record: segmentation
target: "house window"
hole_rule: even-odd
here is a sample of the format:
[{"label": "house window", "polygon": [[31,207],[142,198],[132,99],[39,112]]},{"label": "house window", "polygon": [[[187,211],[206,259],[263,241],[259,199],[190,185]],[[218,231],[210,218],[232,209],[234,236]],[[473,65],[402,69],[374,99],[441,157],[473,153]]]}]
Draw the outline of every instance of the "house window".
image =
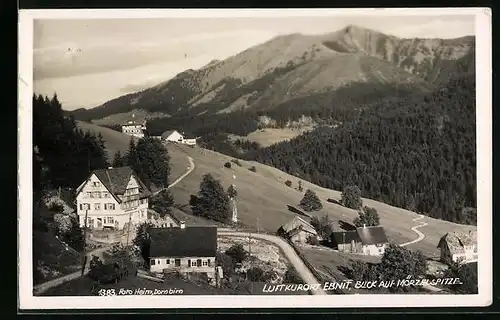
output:
[{"label": "house window", "polygon": [[203,266],[205,267],[208,266],[208,261],[207,260],[203,260],[202,265]]},{"label": "house window", "polygon": [[81,205],[80,203],[80,210],[88,210],[90,209],[90,205],[86,203],[82,203]]},{"label": "house window", "polygon": [[156,264],[156,260],[155,259],[151,259],[150,263],[151,265],[155,265]]},{"label": "house window", "polygon": [[92,194],[92,192],[86,192],[86,196],[87,198],[92,197],[93,197]]},{"label": "house window", "polygon": [[94,187],[98,187],[99,186],[99,182],[95,181],[94,180],[93,185]]},{"label": "house window", "polygon": [[107,204],[105,204],[104,207],[105,210],[115,210],[115,204],[109,203]]},{"label": "house window", "polygon": [[112,217],[107,217],[106,219],[106,223],[111,224],[115,223],[114,222],[114,218]]},{"label": "house window", "polygon": [[100,210],[100,203],[95,203],[94,206],[95,211],[96,210]]},{"label": "house window", "polygon": [[102,192],[103,197],[105,198],[109,198],[109,193],[107,192]]},{"label": "house window", "polygon": [[166,264],[170,264],[170,259],[166,259]]},{"label": "house window", "polygon": [[95,192],[94,193],[93,198],[101,198],[101,195],[99,191]]}]

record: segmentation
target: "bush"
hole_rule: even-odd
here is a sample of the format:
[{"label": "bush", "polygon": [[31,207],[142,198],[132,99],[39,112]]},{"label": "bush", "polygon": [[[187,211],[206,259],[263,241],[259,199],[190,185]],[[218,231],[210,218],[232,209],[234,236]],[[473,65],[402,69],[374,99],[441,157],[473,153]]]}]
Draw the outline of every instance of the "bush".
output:
[{"label": "bush", "polygon": [[312,190],[308,189],[305,194],[299,205],[303,209],[308,212],[321,210],[323,208],[322,204],[320,200],[317,196]]},{"label": "bush", "polygon": [[238,159],[232,159],[231,162],[239,166],[240,168],[242,166]]},{"label": "bush", "polygon": [[149,203],[150,208],[154,210],[160,214],[158,215],[162,218],[166,216],[164,215],[171,214],[171,208],[174,204],[174,199],[172,195],[168,189],[165,189],[156,195],[151,197]]},{"label": "bush", "polygon": [[309,235],[306,240],[307,243],[313,245],[319,245],[319,241],[317,237],[313,235]]},{"label": "bush", "polygon": [[358,217],[354,219],[353,223],[356,227],[371,226],[378,226],[379,224],[379,216],[377,210],[374,208],[369,207],[365,206],[362,211],[358,212]]},{"label": "bush", "polygon": [[349,208],[353,209],[357,209],[361,208],[362,205],[361,192],[360,188],[357,186],[348,186],[346,187],[345,187],[341,195],[341,204],[346,207]]},{"label": "bush", "polygon": [[229,168],[231,168],[231,163],[230,162],[226,162],[224,165],[224,167]]},{"label": "bush", "polygon": [[253,267],[247,270],[247,279],[250,281],[255,282],[262,281],[262,280],[264,277],[265,273],[263,269],[259,267]]},{"label": "bush", "polygon": [[249,168],[250,171],[255,172],[257,171],[255,166],[253,166]]},{"label": "bush", "polygon": [[92,279],[99,282],[99,283],[106,284],[110,283],[115,282],[120,278],[121,273],[121,269],[117,263],[111,264],[103,264],[94,266],[90,271],[89,275]]},{"label": "bush", "polygon": [[55,224],[57,229],[58,235],[63,235],[67,233],[71,230],[72,226],[72,219],[67,215],[65,215],[61,213],[55,213],[53,217]]},{"label": "bush", "polygon": [[93,255],[91,260],[89,264],[89,267],[91,270],[97,267],[99,267],[103,265],[103,263],[98,256]]},{"label": "bush", "polygon": [[227,255],[231,257],[234,263],[240,263],[246,259],[248,255],[248,253],[244,248],[242,244],[236,244],[232,246],[224,253]]},{"label": "bush", "polygon": [[287,269],[287,270],[284,275],[283,280],[284,283],[297,284],[302,284],[304,283],[300,276],[299,277],[298,273],[293,266],[289,266]]},{"label": "bush", "polygon": [[289,180],[288,179],[285,183],[286,186],[291,187],[292,186],[292,182]]},{"label": "bush", "polygon": [[328,215],[324,215],[320,220],[318,217],[313,217],[311,220],[311,224],[323,240],[329,239],[330,236],[333,230],[332,224],[333,222],[329,217]]},{"label": "bush", "polygon": [[477,262],[460,265],[456,263],[450,266],[446,273],[446,277],[455,278],[459,278],[462,284],[458,284],[450,285],[450,288],[453,292],[465,294],[478,294],[478,286],[477,263]]},{"label": "bush", "polygon": [[221,266],[223,270],[223,275],[225,278],[229,278],[234,272],[235,264],[232,258],[228,255],[222,252],[217,252],[216,255],[215,259],[216,263],[217,266]]},{"label": "bush", "polygon": [[64,210],[64,206],[60,203],[56,202],[52,202],[48,207],[49,210],[53,212],[60,213],[62,213]]}]

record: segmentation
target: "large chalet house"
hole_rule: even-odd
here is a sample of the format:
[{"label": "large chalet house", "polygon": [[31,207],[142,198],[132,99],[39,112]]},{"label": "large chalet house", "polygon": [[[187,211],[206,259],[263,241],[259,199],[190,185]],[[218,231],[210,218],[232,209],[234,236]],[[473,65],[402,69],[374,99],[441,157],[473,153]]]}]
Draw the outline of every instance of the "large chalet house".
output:
[{"label": "large chalet house", "polygon": [[318,234],[314,227],[308,222],[299,216],[295,216],[292,220],[283,225],[278,229],[277,234],[288,239],[293,242],[298,243],[306,243],[308,238],[311,237],[318,239]]},{"label": "large chalet house", "polygon": [[122,133],[139,138],[144,138],[146,129],[146,121],[141,122],[137,122],[133,120],[129,121],[125,124],[121,124]]},{"label": "large chalet house", "polygon": [[216,271],[216,265],[215,258],[217,250],[217,227],[213,226],[186,226],[182,220],[178,227],[156,228],[149,229],[150,241],[150,257],[149,259],[150,271],[154,273],[162,273],[177,272],[181,274],[198,273],[202,273],[207,275],[209,279],[214,279]]},{"label": "large chalet house", "polygon": [[86,180],[77,188],[76,193],[77,211],[80,226],[95,229],[123,229],[129,221],[134,225],[147,221],[148,199],[151,195],[150,191],[129,166],[122,167],[94,170]]},{"label": "large chalet house", "polygon": [[331,237],[331,241],[333,248],[343,252],[358,253],[375,256],[383,255],[389,243],[389,242],[384,229],[382,226],[364,226],[354,229],[356,230],[345,230],[332,232]]},{"label": "large chalet house", "polygon": [[457,263],[463,264],[473,262],[477,262],[478,258],[477,245],[477,232],[472,230],[468,232],[470,233],[453,232],[445,234],[440,240],[437,247],[440,249],[440,257],[441,261],[448,264]]}]

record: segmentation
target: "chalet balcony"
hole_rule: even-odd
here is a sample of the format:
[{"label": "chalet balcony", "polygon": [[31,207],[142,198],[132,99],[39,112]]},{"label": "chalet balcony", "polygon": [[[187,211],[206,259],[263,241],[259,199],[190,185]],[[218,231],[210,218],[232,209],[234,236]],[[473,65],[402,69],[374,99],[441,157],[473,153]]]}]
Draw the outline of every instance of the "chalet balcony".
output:
[{"label": "chalet balcony", "polygon": [[140,194],[133,194],[135,195],[130,195],[121,197],[121,199],[123,202],[127,202],[131,201],[140,200]]}]

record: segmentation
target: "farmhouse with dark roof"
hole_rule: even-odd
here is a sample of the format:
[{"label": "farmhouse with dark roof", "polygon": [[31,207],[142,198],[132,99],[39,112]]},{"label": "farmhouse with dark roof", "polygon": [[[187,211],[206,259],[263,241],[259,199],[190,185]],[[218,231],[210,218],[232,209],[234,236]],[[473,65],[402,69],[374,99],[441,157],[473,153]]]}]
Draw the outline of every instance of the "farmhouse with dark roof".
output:
[{"label": "farmhouse with dark roof", "polygon": [[186,226],[184,222],[181,222],[179,227],[161,228],[152,228],[149,233],[151,241],[150,246],[150,256],[149,261],[150,267],[150,271],[156,273],[172,272],[187,273],[202,273],[206,274],[212,279],[215,275],[216,268],[215,259],[217,248],[217,227],[195,226]]},{"label": "farmhouse with dark roof", "polygon": [[364,226],[355,229],[357,230],[345,230],[332,232],[331,237],[331,241],[333,248],[343,252],[360,253],[367,255],[383,255],[387,246],[388,246],[389,242],[385,232],[382,226]]}]

